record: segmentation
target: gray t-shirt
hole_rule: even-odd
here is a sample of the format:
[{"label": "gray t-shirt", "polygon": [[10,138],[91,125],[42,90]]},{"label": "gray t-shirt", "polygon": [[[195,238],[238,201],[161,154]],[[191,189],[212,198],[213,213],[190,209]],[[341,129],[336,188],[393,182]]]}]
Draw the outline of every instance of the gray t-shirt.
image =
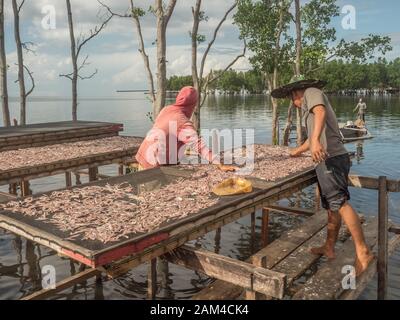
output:
[{"label": "gray t-shirt", "polygon": [[341,134],[339,128],[336,116],[327,97],[320,89],[314,88],[305,89],[303,107],[303,119],[307,129],[308,137],[311,139],[314,128],[314,115],[311,110],[318,105],[323,105],[326,110],[326,123],[322,133],[320,141],[326,150],[329,158],[348,153],[344,146]]}]

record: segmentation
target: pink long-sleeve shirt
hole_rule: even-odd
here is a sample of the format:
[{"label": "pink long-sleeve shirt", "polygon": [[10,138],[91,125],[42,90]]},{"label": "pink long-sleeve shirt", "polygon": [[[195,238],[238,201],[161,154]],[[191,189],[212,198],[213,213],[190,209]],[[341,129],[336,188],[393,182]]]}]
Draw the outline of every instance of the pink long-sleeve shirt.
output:
[{"label": "pink long-sleeve shirt", "polygon": [[198,96],[197,91],[192,87],[184,87],[179,93],[174,104],[163,108],[156,120],[152,128],[141,145],[136,156],[138,163],[145,169],[157,167],[161,165],[172,164],[177,164],[184,155],[186,147],[189,147],[200,155],[205,160],[212,162],[213,158],[211,151],[206,146],[203,140],[197,134],[192,121],[190,120],[197,102]]}]

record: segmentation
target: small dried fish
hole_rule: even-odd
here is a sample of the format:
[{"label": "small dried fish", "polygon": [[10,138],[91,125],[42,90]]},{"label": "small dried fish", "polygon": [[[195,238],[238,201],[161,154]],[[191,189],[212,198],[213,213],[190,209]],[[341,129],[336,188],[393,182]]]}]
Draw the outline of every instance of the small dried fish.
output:
[{"label": "small dried fish", "polygon": [[[1,209],[33,217],[62,231],[67,232],[69,240],[83,239],[90,240],[96,240],[106,243],[128,238],[131,234],[148,232],[157,229],[163,224],[174,220],[181,219],[191,214],[196,213],[217,203],[218,198],[212,195],[211,191],[214,186],[223,180],[232,177],[234,173],[224,172],[211,165],[188,166],[196,169],[190,180],[181,178],[156,190],[144,192],[138,195],[138,189],[126,183],[117,185],[91,186],[53,192],[49,195],[45,195],[35,198],[30,197],[20,201],[14,201],[4,204],[0,204]],[[254,171],[249,175],[271,181],[284,177],[312,166],[312,161],[310,157],[290,158],[288,148],[255,145],[255,164]]]},{"label": "small dried fish", "polygon": [[132,137],[115,136],[106,138],[84,141],[59,144],[6,151],[0,152],[0,170],[9,170],[23,167],[40,165],[54,162],[62,160],[69,160],[82,157],[110,152],[121,151],[136,147],[139,147],[142,141],[140,138]]}]

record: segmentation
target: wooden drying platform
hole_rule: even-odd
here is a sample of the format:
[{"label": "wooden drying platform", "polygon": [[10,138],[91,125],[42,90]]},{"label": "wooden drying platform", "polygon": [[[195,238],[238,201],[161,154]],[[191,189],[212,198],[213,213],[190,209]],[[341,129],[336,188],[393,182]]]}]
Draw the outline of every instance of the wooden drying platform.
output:
[{"label": "wooden drying platform", "polygon": [[120,131],[123,131],[123,124],[89,121],[65,121],[63,122],[58,122],[34,124],[24,126],[4,127],[0,128],[0,151],[11,150],[23,148],[55,144],[65,142],[70,142],[95,139],[118,135]]},{"label": "wooden drying platform", "polygon": [[[327,221],[326,212],[318,212],[311,216],[299,227],[282,236],[250,257],[247,261],[255,266],[260,267],[286,275],[284,293],[284,297],[301,300],[356,299],[378,272],[378,299],[385,299],[387,294],[387,259],[400,245],[400,226],[396,226],[388,220],[388,192],[400,192],[400,182],[395,180],[387,180],[384,176],[377,179],[368,177],[350,176],[349,184],[354,187],[378,190],[378,217],[363,219],[363,228],[367,244],[372,248],[376,257],[370,264],[367,270],[356,279],[356,289],[344,289],[342,285],[343,276],[342,267],[353,265],[355,256],[354,245],[345,226],[340,231],[340,245],[337,251],[337,256],[335,260],[321,262],[319,257],[310,252],[311,248],[319,246],[325,241]],[[194,296],[194,300],[225,300],[243,298],[254,300],[272,299],[273,297],[260,294],[254,290],[247,290],[241,285],[237,285],[232,281],[228,281],[217,280]],[[264,209],[276,211],[309,215],[307,211],[278,207]],[[320,266],[315,266],[318,261]]]},{"label": "wooden drying platform", "polygon": [[[119,174],[123,175],[123,165],[132,163],[139,147],[139,143],[138,146],[132,147],[128,149],[100,153],[96,153],[85,155],[79,157],[54,161],[46,161],[46,163],[22,167],[18,167],[7,170],[0,170],[0,185],[10,185],[10,193],[16,194],[16,184],[21,184],[21,194],[25,196],[29,195],[31,192],[29,188],[29,180],[51,176],[64,173],[66,178],[66,186],[69,187],[72,185],[72,181],[71,172],[75,172],[81,174],[83,169],[88,169],[89,181],[96,181],[100,176],[98,173],[98,167],[113,164],[120,164]],[[143,139],[137,137],[132,138]]]},{"label": "wooden drying platform", "polygon": [[[316,179],[314,170],[310,169],[273,183],[253,179],[255,190],[250,194],[226,198],[215,206],[166,225],[155,231],[144,235],[134,236],[129,240],[96,250],[85,247],[83,242],[79,247],[76,242],[66,241],[23,220],[16,213],[12,216],[5,213],[0,214],[0,227],[51,248],[78,261],[85,263],[92,267],[58,283],[54,289],[41,290],[23,299],[44,299],[87,279],[104,273],[111,277],[116,277],[143,263],[150,262],[148,289],[149,298],[154,298],[157,290],[156,258],[161,257],[166,261],[200,272],[218,280],[193,298],[221,300],[242,297],[249,299],[281,299],[289,296],[295,299],[316,299],[320,298],[345,299],[355,299],[378,270],[378,297],[383,300],[386,296],[387,280],[387,258],[400,243],[400,228],[389,222],[387,206],[388,200],[388,192],[400,192],[400,182],[382,177],[378,179],[366,177],[351,176],[349,181],[351,186],[379,190],[379,218],[365,219],[363,226],[367,241],[377,251],[377,259],[371,263],[367,271],[357,281],[357,290],[344,290],[340,287],[343,276],[341,272],[342,265],[353,263],[353,245],[346,230],[341,231],[341,244],[336,261],[322,263],[317,270],[300,282],[298,281],[320,258],[309,253],[309,248],[324,241],[327,216],[321,212],[311,215],[309,210],[289,209],[275,206],[272,210],[286,211],[309,216],[308,220],[300,227],[289,232],[255,254],[246,261],[241,261],[199,248],[188,247],[184,244],[203,235],[247,215],[252,215],[252,236],[255,231],[255,211],[263,208],[263,225],[273,202],[315,183]],[[191,178],[192,172],[175,167],[163,167],[116,178],[108,179],[108,183],[116,183],[127,182],[140,185],[157,181],[168,183],[179,177]],[[93,183],[97,185],[106,183],[102,181]],[[395,235],[389,239],[389,232]]]}]

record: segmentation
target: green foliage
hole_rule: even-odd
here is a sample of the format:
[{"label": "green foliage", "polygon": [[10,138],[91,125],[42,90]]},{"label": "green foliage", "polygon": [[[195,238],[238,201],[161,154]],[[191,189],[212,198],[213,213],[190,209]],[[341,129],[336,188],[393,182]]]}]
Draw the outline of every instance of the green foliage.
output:
[{"label": "green foliage", "polygon": [[[251,70],[246,72],[237,72],[233,70],[229,70],[224,73],[219,70],[213,72],[213,76],[219,79],[211,83],[208,90],[219,90],[232,93],[239,92],[243,89],[247,90],[251,93],[262,93],[265,89],[265,82],[260,72],[255,70]],[[191,76],[172,76],[168,81],[168,90],[172,90],[177,91],[183,87],[188,85],[192,85],[192,81]]]},{"label": "green foliage", "polygon": [[400,57],[388,63],[385,59],[378,59],[377,61],[366,64],[363,64],[357,61],[345,62],[342,60],[336,60],[326,63],[324,67],[313,73],[312,76],[318,78],[326,80],[328,83],[326,89],[327,91],[336,92],[340,90],[355,89],[364,89],[385,88],[392,87],[396,88],[400,87]]},{"label": "green foliage", "polygon": [[187,86],[193,86],[193,83],[192,76],[173,76],[168,79],[167,80],[167,90],[174,91],[178,91],[184,87]]},{"label": "green foliage", "polygon": [[[250,61],[254,68],[267,74],[272,74],[276,68],[282,68],[290,59],[293,41],[288,32],[291,19],[289,9],[291,1],[279,0],[264,0],[260,1],[244,0],[239,0],[237,13],[235,14],[234,19],[239,28],[241,38],[246,40],[248,48],[251,50],[252,54]],[[277,32],[281,13],[282,13],[282,32],[280,36]],[[277,47],[278,36],[281,43],[279,47]]]}]

